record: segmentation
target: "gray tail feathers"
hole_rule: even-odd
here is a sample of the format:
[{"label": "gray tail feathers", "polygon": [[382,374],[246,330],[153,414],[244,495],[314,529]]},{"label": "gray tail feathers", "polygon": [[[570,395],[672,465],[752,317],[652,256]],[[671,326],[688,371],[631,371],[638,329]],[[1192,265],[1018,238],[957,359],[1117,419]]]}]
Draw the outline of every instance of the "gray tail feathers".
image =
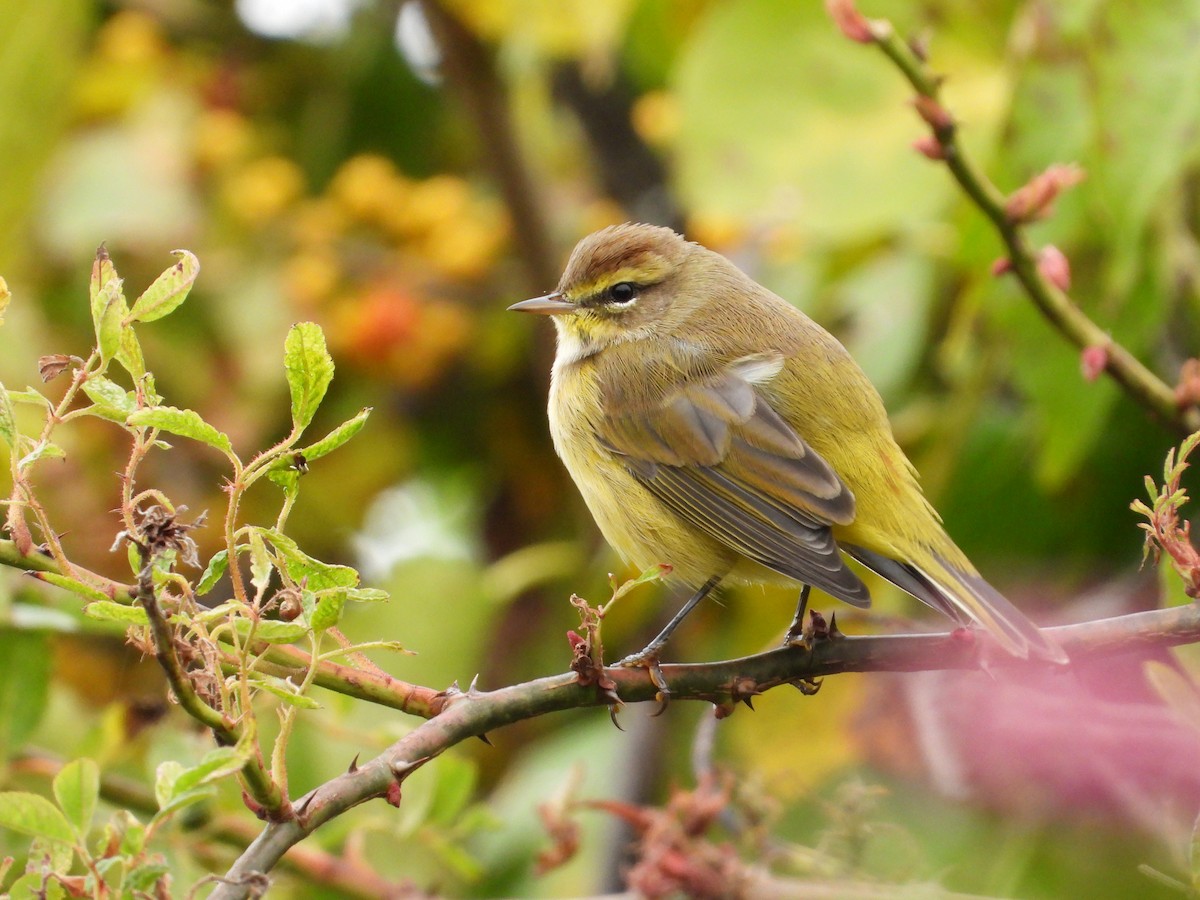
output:
[{"label": "gray tail feathers", "polygon": [[1008,651],[1021,658],[1037,658],[1062,664],[1069,661],[1066,653],[1008,600],[978,575],[961,572],[946,563],[942,565],[952,580],[937,579],[913,564],[900,562],[860,547],[842,544],[841,549],[868,568],[919,600],[964,625],[979,625],[992,633]]}]

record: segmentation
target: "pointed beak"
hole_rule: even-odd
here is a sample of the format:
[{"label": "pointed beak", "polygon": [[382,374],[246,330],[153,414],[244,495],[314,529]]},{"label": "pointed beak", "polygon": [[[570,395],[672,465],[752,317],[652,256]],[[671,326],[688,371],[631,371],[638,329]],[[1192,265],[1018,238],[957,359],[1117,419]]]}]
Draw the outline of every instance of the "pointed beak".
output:
[{"label": "pointed beak", "polygon": [[508,311],[519,311],[544,315],[557,315],[571,313],[577,310],[576,305],[563,297],[559,291],[547,295],[522,301],[508,307]]}]

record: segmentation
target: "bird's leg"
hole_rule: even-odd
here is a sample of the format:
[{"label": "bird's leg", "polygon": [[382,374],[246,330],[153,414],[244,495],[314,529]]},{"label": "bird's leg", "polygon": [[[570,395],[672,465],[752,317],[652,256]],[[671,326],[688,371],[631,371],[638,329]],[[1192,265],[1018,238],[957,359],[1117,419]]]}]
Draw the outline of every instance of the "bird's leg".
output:
[{"label": "bird's leg", "polygon": [[803,640],[804,621],[811,585],[805,584],[802,588],[794,618],[785,635],[783,646],[790,646],[795,642]]},{"label": "bird's leg", "polygon": [[656,659],[659,652],[677,628],[687,616],[720,582],[722,576],[713,576],[698,589],[652,641],[648,643],[642,650],[623,659],[615,664],[620,667],[632,667],[646,664],[648,660]]}]

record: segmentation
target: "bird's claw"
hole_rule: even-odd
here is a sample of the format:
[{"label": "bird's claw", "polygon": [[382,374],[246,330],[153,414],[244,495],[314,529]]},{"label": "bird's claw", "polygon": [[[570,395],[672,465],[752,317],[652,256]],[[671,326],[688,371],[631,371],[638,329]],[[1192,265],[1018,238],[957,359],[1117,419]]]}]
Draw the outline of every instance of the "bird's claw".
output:
[{"label": "bird's claw", "polygon": [[656,689],[655,699],[659,703],[659,707],[651,716],[656,717],[665,712],[669,704],[670,696],[670,690],[662,671],[657,648],[648,648],[626,657],[615,664],[618,668],[645,668]]}]

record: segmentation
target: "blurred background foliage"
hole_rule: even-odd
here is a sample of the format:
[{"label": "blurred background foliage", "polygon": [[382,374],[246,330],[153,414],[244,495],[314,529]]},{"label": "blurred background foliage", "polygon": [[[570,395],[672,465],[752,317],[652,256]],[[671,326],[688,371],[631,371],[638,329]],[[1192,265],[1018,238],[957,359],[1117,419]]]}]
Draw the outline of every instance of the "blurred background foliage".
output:
[{"label": "blurred background foliage", "polygon": [[[377,659],[396,677],[441,686],[479,676],[484,689],[565,669],[572,590],[599,602],[619,564],[602,544],[549,446],[543,407],[553,340],[548,325],[505,313],[507,304],[551,289],[572,243],[596,227],[632,218],[670,224],[723,253],[837,333],[875,381],[947,527],[993,582],[1043,621],[1071,621],[1156,605],[1173,585],[1136,572],[1142,549],[1129,504],[1174,439],[1105,381],[1084,381],[1077,352],[1054,335],[1011,281],[988,274],[1001,246],[943,169],[910,149],[923,132],[900,77],[880,55],[842,39],[817,3],[792,0],[445,0],[423,4],[361,0],[42,0],[8,6],[0,36],[0,270],[14,293],[0,332],[0,380],[14,390],[34,381],[39,355],[86,352],[92,338],[85,295],[91,255],[103,240],[136,295],[182,246],[199,255],[203,273],[182,312],[140,333],[166,402],[199,410],[243,451],[270,444],[289,424],[280,345],[290,322],[310,318],[324,326],[339,370],[315,434],[372,405],[368,429],[305,476],[291,531],[312,555],[359,565],[394,601],[350,611],[343,628],[352,639],[396,638],[420,655]],[[1143,862],[1179,876],[1200,792],[1194,727],[1157,702],[1135,661],[1099,672],[998,686],[983,676],[837,677],[813,698],[777,691],[718,725],[713,762],[735,773],[742,815],[784,842],[747,851],[806,875],[937,882],[956,891],[1034,897],[1170,894],[1136,870]],[[1076,301],[1169,382],[1199,350],[1200,3],[1050,0],[863,4],[927,43],[968,146],[1005,191],[1054,162],[1078,161],[1089,175],[1032,234],[1071,258]],[[677,704],[658,720],[627,708],[621,733],[597,710],[522,724],[438,761],[406,784],[401,809],[371,803],[318,833],[317,845],[358,855],[386,877],[462,896],[570,896],[616,887],[628,836],[602,812],[583,811],[580,855],[546,876],[534,876],[534,856],[549,844],[536,807],[563,795],[662,803],[670,785],[690,786],[694,732],[711,711]],[[0,585],[0,740],[6,784],[46,789],[21,761],[29,747],[99,759],[105,771],[145,780],[163,758],[198,759],[207,741],[166,705],[156,669],[77,616],[75,601],[6,577]],[[126,578],[111,546],[122,433],[82,421],[40,487],[76,562]],[[304,719],[290,759],[295,795],[383,748],[413,724],[402,716],[321,694],[325,709]],[[669,654],[695,660],[750,654],[779,637],[793,598],[757,591],[708,605],[674,640]],[[148,464],[159,488],[196,511],[217,504],[222,472],[213,453],[184,441]],[[178,885],[224,867],[232,854],[194,816],[167,840]],[[605,630],[611,656],[642,646],[668,602],[647,588],[624,602]],[[880,588],[871,614],[839,616],[845,629],[891,629],[915,609]],[[271,520],[279,498],[264,489],[246,515]],[[213,820],[240,812],[232,792],[213,801]],[[221,540],[212,527],[194,534],[207,556]],[[0,855],[23,847],[0,834]]]}]

